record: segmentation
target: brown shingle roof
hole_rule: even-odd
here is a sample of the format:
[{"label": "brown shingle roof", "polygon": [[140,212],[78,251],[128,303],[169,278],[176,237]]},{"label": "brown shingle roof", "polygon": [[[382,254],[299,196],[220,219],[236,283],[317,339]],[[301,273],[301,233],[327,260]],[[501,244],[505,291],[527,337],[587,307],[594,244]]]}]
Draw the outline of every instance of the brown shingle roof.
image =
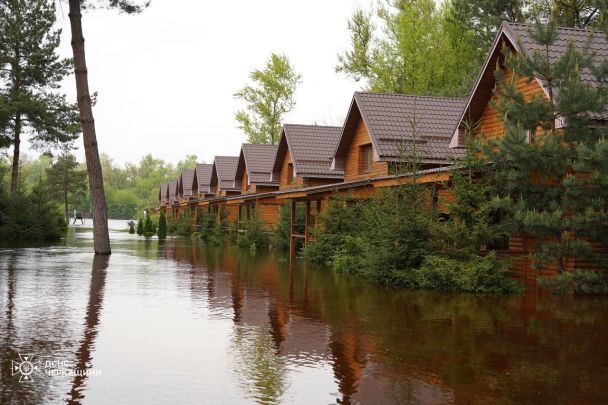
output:
[{"label": "brown shingle roof", "polygon": [[250,183],[263,184],[278,184],[278,180],[272,181],[270,179],[278,147],[277,145],[255,144],[243,144],[241,150],[236,176],[237,179],[241,179],[246,168],[248,177]]},{"label": "brown shingle roof", "polygon": [[348,149],[359,119],[363,119],[377,154],[381,161],[397,161],[404,160],[415,151],[422,163],[445,164],[462,155],[462,151],[454,151],[449,148],[449,142],[460,119],[465,103],[465,99],[459,98],[424,96],[413,96],[398,94],[355,92],[350,110],[344,125],[340,142],[336,149],[336,159],[343,159]]},{"label": "brown shingle roof", "polygon": [[239,189],[235,183],[235,179],[238,162],[239,158],[232,156],[216,156],[214,162],[214,171],[217,177],[219,188],[224,190],[228,189],[230,190]]},{"label": "brown shingle roof", "polygon": [[182,196],[187,197],[192,196],[192,190],[194,174],[195,170],[187,170],[182,171],[179,181],[179,192]]},{"label": "brown shingle roof", "polygon": [[173,202],[173,201],[177,200],[178,194],[178,180],[173,180],[169,182],[169,202]]},{"label": "brown shingle roof", "polygon": [[[534,52],[542,49],[535,42],[530,34],[535,29],[534,25],[503,22],[496,37],[492,48],[480,73],[472,91],[468,98],[460,120],[468,119],[474,124],[478,120],[491,97],[495,86],[494,72],[496,64],[504,60],[502,49],[506,45],[517,51],[522,51],[531,56]],[[568,44],[572,43],[575,49],[582,50],[587,49],[593,56],[593,63],[597,68],[608,59],[608,37],[600,31],[584,29],[559,27],[557,31],[557,40],[548,48],[550,60],[554,62],[565,54]],[[580,74],[583,81],[590,84],[598,84],[597,78],[587,69],[583,69]],[[596,120],[608,120],[608,108],[601,114],[592,113],[591,117]],[[452,147],[459,147],[464,146],[455,132]],[[539,84],[544,87],[544,83],[539,80]]]},{"label": "brown shingle roof", "polygon": [[194,175],[192,183],[193,183],[193,189],[195,181],[198,186],[198,193],[202,194],[206,193],[210,193],[211,188],[210,187],[213,168],[213,164],[197,164]]},{"label": "brown shingle roof", "polygon": [[161,205],[167,202],[168,202],[168,188],[169,184],[168,183],[164,183],[163,185],[162,183],[159,189],[159,201]]},{"label": "brown shingle roof", "polygon": [[320,177],[343,178],[343,172],[338,170],[331,170],[331,164],[334,152],[339,140],[341,131],[341,127],[325,126],[285,124],[282,129],[277,158],[274,164],[273,172],[278,173],[284,157],[285,153],[289,152],[291,155],[295,171],[298,176],[307,177]]}]

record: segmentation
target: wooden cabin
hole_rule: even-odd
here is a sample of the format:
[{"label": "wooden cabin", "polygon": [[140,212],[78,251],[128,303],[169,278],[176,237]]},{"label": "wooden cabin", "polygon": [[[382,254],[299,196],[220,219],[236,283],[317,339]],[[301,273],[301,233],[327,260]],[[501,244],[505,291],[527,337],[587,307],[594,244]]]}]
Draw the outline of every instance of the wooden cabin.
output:
[{"label": "wooden cabin", "polygon": [[[501,138],[506,134],[506,127],[502,118],[495,106],[501,99],[496,76],[496,69],[502,69],[501,73],[505,80],[514,80],[517,90],[522,93],[527,102],[534,96],[549,97],[549,90],[544,82],[539,78],[517,77],[505,64],[504,50],[508,50],[512,53],[522,52],[531,56],[537,51],[546,51],[533,40],[531,33],[536,28],[532,25],[503,22],[484,65],[466,102],[458,124],[455,128],[450,144],[453,150],[466,149],[465,138],[466,128],[471,129],[472,137]],[[608,38],[604,33],[584,29],[568,28],[557,28],[557,41],[548,48],[549,55],[556,60],[564,55],[569,44],[580,50],[587,49],[593,53],[593,63],[599,67],[608,57]],[[537,241],[529,236],[522,235],[509,239],[508,254],[511,259],[511,270],[526,278],[535,279],[540,275],[548,275],[555,274],[557,266],[553,265],[541,270],[533,269],[528,256],[535,251]],[[565,264],[566,270],[593,268],[589,263],[568,257]],[[606,108],[603,113],[591,115],[597,124],[603,126],[608,118],[608,113]],[[597,79],[583,70],[580,77],[587,82],[593,82]],[[557,128],[562,128],[565,123],[558,119],[555,123]],[[531,137],[531,130],[527,135]]]},{"label": "wooden cabin", "polygon": [[450,165],[454,159],[462,157],[464,151],[448,148],[455,127],[462,114],[465,102],[462,98],[419,96],[357,92],[354,96],[333,158],[332,169],[343,171],[345,182],[378,178],[398,174],[400,163],[418,160],[421,170]]},{"label": "wooden cabin", "polygon": [[162,207],[168,204],[169,198],[168,189],[169,191],[169,184],[167,183],[163,183],[159,188],[159,206]]},{"label": "wooden cabin", "polygon": [[247,194],[264,193],[278,190],[279,186],[279,179],[270,180],[278,148],[276,145],[254,144],[243,144],[240,152],[235,179],[236,183],[241,185],[242,194]]},{"label": "wooden cabin", "polygon": [[241,194],[241,184],[236,182],[236,175],[239,157],[233,156],[216,156],[213,164],[211,180],[211,190],[215,196],[223,197]]},{"label": "wooden cabin", "polygon": [[331,165],[335,150],[339,140],[341,131],[340,127],[310,125],[301,125],[285,124],[282,129],[277,152],[272,171],[271,181],[278,181],[280,190],[286,190],[319,185],[338,183],[343,182],[343,173],[340,169],[332,170]]},{"label": "wooden cabin", "polygon": [[193,184],[194,174],[195,170],[187,170],[182,171],[178,180],[178,199],[182,202],[189,202],[193,197]]},{"label": "wooden cabin", "polygon": [[194,198],[201,200],[208,198],[215,194],[211,191],[211,180],[213,168],[213,164],[197,164],[194,173],[192,180],[192,194]]}]

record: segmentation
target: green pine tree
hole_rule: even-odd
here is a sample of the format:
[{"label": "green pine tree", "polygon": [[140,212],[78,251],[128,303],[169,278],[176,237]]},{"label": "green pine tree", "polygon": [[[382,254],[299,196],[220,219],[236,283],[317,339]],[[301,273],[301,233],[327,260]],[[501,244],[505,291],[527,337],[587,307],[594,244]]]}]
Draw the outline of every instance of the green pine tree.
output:
[{"label": "green pine tree", "polygon": [[164,214],[165,213],[161,211],[159,218],[158,233],[158,237],[161,241],[162,240],[166,239],[167,233],[167,226],[166,219]]},{"label": "green pine tree", "polygon": [[[537,252],[532,257],[537,268],[555,264],[559,273],[565,272],[566,257],[591,258],[595,256],[592,242],[604,243],[608,233],[608,188],[608,148],[604,140],[605,130],[591,124],[593,114],[602,113],[607,100],[605,82],[599,80],[594,84],[581,80],[581,71],[599,76],[607,71],[605,66],[593,66],[590,51],[576,48],[570,43],[561,58],[554,60],[549,58],[551,46],[557,41],[558,32],[554,24],[538,25],[531,33],[540,50],[531,54],[520,53],[507,57],[507,65],[517,77],[539,78],[548,90],[548,96],[538,95],[528,99],[517,89],[515,80],[503,80],[499,90],[503,96],[497,107],[505,121],[507,131],[503,140],[487,142],[481,149],[495,166],[492,178],[493,191],[500,197],[507,208],[503,223],[512,222],[514,233],[526,235],[538,240]],[[564,127],[558,127],[558,122],[564,122]]]},{"label": "green pine tree", "polygon": [[139,236],[143,236],[144,234],[144,223],[143,219],[140,218],[138,221],[137,226],[137,233]]},{"label": "green pine tree", "polygon": [[20,147],[23,135],[28,134],[33,147],[47,151],[54,148],[65,148],[76,139],[80,129],[80,123],[75,105],[67,102],[64,95],[57,91],[63,79],[72,71],[71,60],[60,58],[57,51],[60,41],[61,30],[53,30],[56,20],[55,2],[47,0],[7,0],[0,3],[0,100],[0,146],[13,146],[11,191],[16,192],[18,184],[20,155]]},{"label": "green pine tree", "polygon": [[64,214],[67,221],[69,217],[68,207],[70,200],[74,202],[78,200],[82,201],[86,194],[87,186],[86,182],[87,178],[86,171],[82,170],[78,170],[79,165],[74,155],[70,154],[63,154],[57,160],[47,171],[47,182],[51,195],[55,197],[64,204]]},{"label": "green pine tree", "polygon": [[156,234],[156,230],[154,225],[149,214],[147,214],[145,219],[144,226],[144,237],[149,238]]}]

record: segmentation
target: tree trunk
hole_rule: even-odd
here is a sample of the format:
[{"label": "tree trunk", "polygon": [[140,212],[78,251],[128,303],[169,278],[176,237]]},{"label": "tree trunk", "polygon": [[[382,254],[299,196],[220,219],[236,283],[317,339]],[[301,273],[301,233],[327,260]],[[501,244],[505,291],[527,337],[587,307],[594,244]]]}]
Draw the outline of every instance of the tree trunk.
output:
[{"label": "tree trunk", "polygon": [[13,144],[14,148],[13,153],[12,172],[11,177],[11,185],[10,190],[13,195],[17,191],[19,182],[19,173],[20,151],[20,137],[22,126],[21,119],[21,115],[22,114],[18,113],[15,118],[14,136],[14,140]]},{"label": "tree trunk", "polygon": [[102,170],[97,145],[96,134],[88,83],[88,74],[86,64],[84,40],[82,29],[81,0],[69,0],[69,14],[72,38],[71,43],[73,51],[78,105],[82,125],[84,145],[93,210],[93,220],[94,250],[96,254],[110,254],[111,250],[109,237],[107,211],[103,181]]}]

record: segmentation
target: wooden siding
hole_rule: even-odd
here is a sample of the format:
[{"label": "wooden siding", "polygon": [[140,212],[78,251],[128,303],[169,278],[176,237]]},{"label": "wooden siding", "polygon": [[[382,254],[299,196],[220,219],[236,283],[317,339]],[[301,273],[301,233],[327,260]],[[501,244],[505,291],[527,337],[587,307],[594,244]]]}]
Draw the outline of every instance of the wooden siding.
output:
[{"label": "wooden siding", "polygon": [[303,183],[305,187],[309,187],[325,185],[333,184],[342,182],[342,180],[329,178],[314,178],[306,177],[308,178],[304,178]]},{"label": "wooden siding", "polygon": [[243,173],[241,185],[241,189],[243,193],[246,193],[250,191],[251,187],[248,183],[248,177],[247,170],[243,170]]},{"label": "wooden siding", "polygon": [[276,203],[269,204],[259,203],[256,206],[256,213],[259,219],[260,219],[267,229],[273,229],[278,225],[279,221],[279,215],[280,205]]},{"label": "wooden siding", "polygon": [[[359,120],[347,152],[344,165],[345,171],[344,181],[349,181],[367,179],[373,177],[385,176],[389,174],[388,163],[372,160],[371,165],[371,171],[367,173],[359,173],[360,164],[362,157],[360,156],[361,150],[361,146],[372,143],[364,122],[363,120]],[[374,156],[376,152],[374,149]]]},{"label": "wooden siding", "polygon": [[282,164],[279,176],[280,190],[288,189],[299,188],[303,186],[303,179],[297,175],[293,180],[293,182],[289,183],[289,168],[288,170],[289,164],[293,164],[289,150],[286,150],[285,157]]},{"label": "wooden siding", "polygon": [[[505,130],[502,118],[499,113],[493,105],[501,99],[499,94],[494,93],[490,102],[487,103],[475,130],[475,135],[481,135],[489,139],[500,137],[504,136]],[[518,78],[516,84],[517,88],[524,96],[526,100],[530,100],[535,94],[544,94],[543,90],[536,80],[532,80],[529,83],[527,78]],[[513,80],[513,73],[511,70],[505,69],[504,74],[506,80]]]}]

